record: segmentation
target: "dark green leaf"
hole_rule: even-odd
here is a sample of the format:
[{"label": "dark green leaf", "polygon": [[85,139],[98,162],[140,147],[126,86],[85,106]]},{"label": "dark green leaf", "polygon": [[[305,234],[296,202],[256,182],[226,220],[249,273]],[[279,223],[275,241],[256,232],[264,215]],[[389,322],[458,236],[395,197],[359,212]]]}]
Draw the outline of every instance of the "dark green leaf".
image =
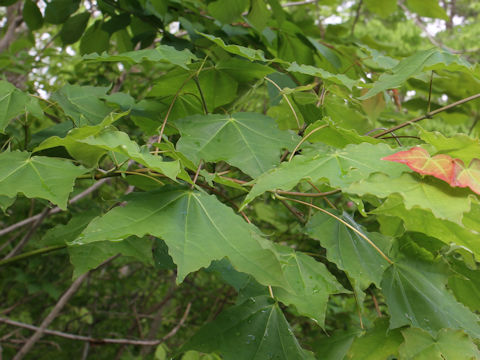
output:
[{"label": "dark green leaf", "polygon": [[105,240],[120,240],[132,235],[141,237],[148,234],[162,238],[169,248],[169,252],[178,268],[177,278],[180,283],[189,273],[208,266],[212,260],[217,260],[227,257],[238,271],[253,275],[261,284],[288,287],[282,274],[279,262],[271,251],[263,249],[255,234],[255,228],[245,222],[229,208],[218,201],[215,197],[196,192],[179,189],[162,189],[155,191],[128,195],[126,206],[115,208],[102,217],[93,221],[75,243],[82,244]]},{"label": "dark green leaf", "polygon": [[391,315],[390,328],[394,329],[405,325],[409,325],[423,329],[433,335],[441,328],[462,329],[475,338],[480,338],[480,327],[477,316],[455,300],[452,294],[448,292],[445,286],[447,279],[446,267],[442,263],[417,259],[412,255],[407,257],[403,256],[394,263],[385,271],[381,285]]},{"label": "dark green leaf", "polygon": [[274,359],[295,360],[314,359],[311,355],[301,348],[293,334],[291,329],[278,305],[271,299],[265,296],[251,298],[239,305],[227,309],[211,323],[200,329],[182,349],[183,351],[193,349],[208,353],[219,350],[225,360],[255,360]]},{"label": "dark green leaf", "polygon": [[410,10],[414,12],[420,16],[434,18],[438,18],[444,20],[448,20],[449,18],[444,9],[440,5],[438,1],[434,0],[407,0],[406,5]]},{"label": "dark green leaf", "polygon": [[217,0],[208,4],[208,10],[211,15],[223,23],[230,23],[234,21],[239,18],[241,14],[246,8],[248,4],[248,0]]},{"label": "dark green leaf", "polygon": [[87,54],[96,53],[100,54],[109,49],[110,38],[110,34],[102,29],[102,22],[97,20],[94,24],[89,27],[82,37],[80,43],[80,53],[83,55]]},{"label": "dark green leaf", "polygon": [[45,22],[53,24],[61,24],[65,22],[70,16],[72,14],[77,10],[80,4],[80,0],[51,0],[47,5],[45,9]]},{"label": "dark green leaf", "polygon": [[31,0],[25,0],[23,8],[23,19],[31,31],[36,30],[42,27],[43,23],[43,19],[42,14],[39,9],[36,3]]},{"label": "dark green leaf", "polygon": [[134,258],[148,265],[153,265],[152,254],[152,242],[147,238],[131,237],[121,241],[104,241],[83,245],[73,245],[68,247],[68,251],[70,256],[70,260],[74,268],[73,278],[76,278],[86,272],[97,267],[103,262],[113,256],[120,254]]},{"label": "dark green leaf", "polygon": [[78,14],[71,17],[64,23],[60,32],[60,37],[62,41],[63,45],[71,44],[77,42],[81,37],[87,25],[88,21],[90,17],[90,12],[84,12],[79,14]]},{"label": "dark green leaf", "polygon": [[306,233],[313,238],[320,241],[320,243],[327,251],[327,256],[328,260],[336,264],[340,269],[345,271],[350,277],[357,281],[362,289],[367,288],[371,282],[379,286],[383,273],[388,266],[388,263],[378,250],[379,249],[385,254],[387,254],[391,244],[387,238],[378,233],[368,233],[357,224],[349,215],[345,213],[338,218],[340,218],[365,236],[378,248],[376,249],[364,238],[347,226],[336,219],[328,215],[321,212],[317,212],[308,223],[306,229]]}]

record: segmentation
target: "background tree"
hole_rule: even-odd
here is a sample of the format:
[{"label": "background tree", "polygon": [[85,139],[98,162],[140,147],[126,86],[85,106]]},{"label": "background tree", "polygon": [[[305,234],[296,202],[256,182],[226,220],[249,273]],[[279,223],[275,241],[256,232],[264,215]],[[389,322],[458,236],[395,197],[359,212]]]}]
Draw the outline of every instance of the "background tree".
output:
[{"label": "background tree", "polygon": [[480,176],[478,35],[479,4],[461,0],[306,1],[256,0],[69,0],[33,1],[0,0],[1,27],[0,52],[0,207],[2,212],[0,236],[0,353],[4,358],[109,359],[478,359],[478,339],[480,227]]}]

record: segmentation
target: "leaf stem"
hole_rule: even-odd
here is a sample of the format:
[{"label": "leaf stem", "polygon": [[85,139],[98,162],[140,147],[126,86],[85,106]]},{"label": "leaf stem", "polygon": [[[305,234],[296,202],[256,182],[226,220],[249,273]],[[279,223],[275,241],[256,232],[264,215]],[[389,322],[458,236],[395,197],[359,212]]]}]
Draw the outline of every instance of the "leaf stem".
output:
[{"label": "leaf stem", "polygon": [[306,205],[322,212],[334,218],[349,228],[356,233],[365,240],[390,264],[394,264],[371,240],[360,231],[342,219],[326,210],[319,207],[315,205],[299,200],[291,198],[281,196],[277,194],[276,196],[280,199],[281,198],[291,201]]},{"label": "leaf stem", "polygon": [[289,158],[288,161],[289,162],[291,161],[295,153],[301,145],[304,142],[313,134],[318,131],[328,126],[328,124],[325,124],[313,130],[303,137],[291,153]]},{"label": "leaf stem", "polygon": [[385,135],[414,123],[431,117],[437,114],[450,109],[454,107],[478,98],[480,98],[480,93],[471,96],[460,100],[440,108],[430,112],[424,115],[408,121],[393,127],[373,136],[375,138],[379,138]]},{"label": "leaf stem", "polygon": [[301,128],[298,116],[297,116],[296,112],[286,94],[283,93],[283,91],[278,84],[277,84],[272,80],[267,77],[263,78],[265,79],[271,83],[278,89],[280,93],[287,103],[291,110],[295,118],[297,125],[298,129],[300,130]]}]

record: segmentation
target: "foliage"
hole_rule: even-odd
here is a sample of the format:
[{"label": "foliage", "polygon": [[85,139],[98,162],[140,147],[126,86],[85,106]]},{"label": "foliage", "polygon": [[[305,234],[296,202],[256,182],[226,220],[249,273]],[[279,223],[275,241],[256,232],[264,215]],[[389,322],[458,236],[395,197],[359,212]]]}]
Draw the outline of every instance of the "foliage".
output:
[{"label": "foliage", "polygon": [[[464,0],[306,1],[295,3],[279,0],[51,0],[0,1],[1,26],[0,55],[0,142],[1,276],[0,354],[7,358],[184,359],[479,359],[480,229],[480,78],[477,39],[480,6]],[[433,23],[445,27],[439,34],[425,33]]]}]

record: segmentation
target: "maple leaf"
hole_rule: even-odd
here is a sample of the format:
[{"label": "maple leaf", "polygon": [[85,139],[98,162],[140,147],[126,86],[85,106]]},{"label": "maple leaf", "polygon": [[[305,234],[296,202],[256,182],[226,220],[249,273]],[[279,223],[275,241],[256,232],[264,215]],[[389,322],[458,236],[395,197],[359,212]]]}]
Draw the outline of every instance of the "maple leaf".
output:
[{"label": "maple leaf", "polygon": [[454,169],[454,182],[452,185],[460,187],[469,187],[474,193],[480,194],[480,159],[473,159],[470,164],[468,168],[467,168],[462,160],[458,159],[453,159]]},{"label": "maple leaf", "polygon": [[452,158],[449,155],[441,154],[431,157],[428,151],[420,147],[412,147],[410,150],[402,151],[396,153],[382,158],[382,160],[404,163],[413,170],[423,175],[431,175],[445,181],[453,186],[455,177],[454,162]]}]

